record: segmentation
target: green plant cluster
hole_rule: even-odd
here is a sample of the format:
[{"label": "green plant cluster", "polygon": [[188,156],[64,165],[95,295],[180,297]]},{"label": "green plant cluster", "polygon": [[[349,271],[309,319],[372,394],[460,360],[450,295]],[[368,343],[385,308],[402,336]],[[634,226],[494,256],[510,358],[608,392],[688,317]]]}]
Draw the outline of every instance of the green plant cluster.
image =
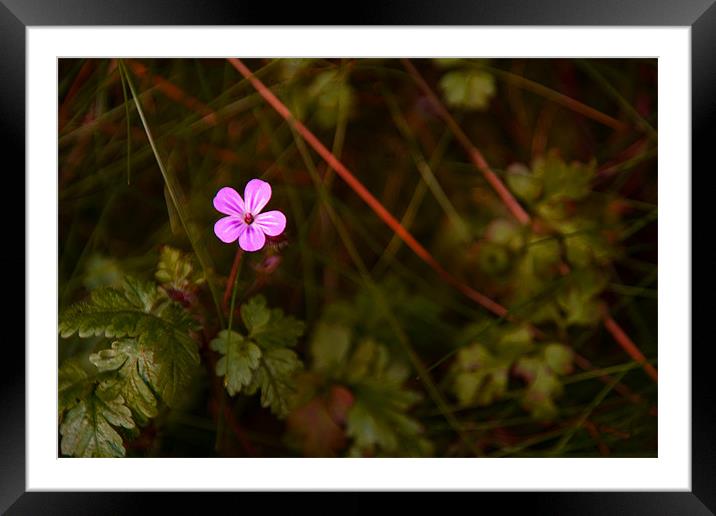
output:
[{"label": "green plant cluster", "polygon": [[[359,188],[339,173],[225,60],[62,60],[60,66],[60,291],[58,397],[58,435],[61,455],[77,457],[224,456],[385,457],[544,456],[655,456],[657,386],[603,324],[607,313],[615,318],[651,363],[656,364],[656,147],[655,78],[653,61],[428,59],[245,59],[245,64],[350,172],[421,247],[417,248],[382,210],[367,206]],[[288,221],[285,233],[256,253],[243,253],[217,240],[211,230],[219,215],[210,200],[225,185],[239,190],[255,176],[272,185],[271,209],[281,209]],[[529,222],[514,216],[494,181],[526,211]],[[506,313],[478,301],[475,292],[495,302]],[[477,163],[487,161],[494,179]]]}]

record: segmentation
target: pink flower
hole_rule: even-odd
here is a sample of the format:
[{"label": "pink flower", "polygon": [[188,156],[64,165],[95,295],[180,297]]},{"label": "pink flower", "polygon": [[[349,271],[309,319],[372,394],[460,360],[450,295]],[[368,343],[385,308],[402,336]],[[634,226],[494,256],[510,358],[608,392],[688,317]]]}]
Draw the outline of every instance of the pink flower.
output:
[{"label": "pink flower", "polygon": [[216,209],[227,216],[222,218],[215,223],[214,232],[219,239],[227,244],[239,240],[239,245],[244,251],[253,252],[263,248],[266,240],[265,236],[278,236],[284,231],[286,224],[286,216],[281,212],[276,210],[260,213],[271,198],[272,192],[270,185],[266,182],[259,179],[253,179],[247,183],[244,192],[244,200],[233,188],[227,187],[220,189],[213,200],[213,204]]}]

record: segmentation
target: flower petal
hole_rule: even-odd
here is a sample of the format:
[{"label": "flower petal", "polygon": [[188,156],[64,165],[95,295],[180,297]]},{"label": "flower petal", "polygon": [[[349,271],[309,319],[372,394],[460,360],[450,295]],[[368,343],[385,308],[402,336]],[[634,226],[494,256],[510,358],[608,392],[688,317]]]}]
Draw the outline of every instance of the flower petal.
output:
[{"label": "flower petal", "polygon": [[247,226],[245,231],[239,236],[239,245],[244,251],[251,252],[260,250],[265,245],[265,235],[261,229],[252,224]]},{"label": "flower petal", "polygon": [[242,218],[244,211],[244,202],[236,190],[230,187],[222,187],[217,193],[213,200],[213,203],[216,210],[227,215],[234,215]]},{"label": "flower petal", "polygon": [[286,217],[281,211],[273,210],[268,212],[262,213],[256,216],[252,226],[258,226],[266,235],[273,236],[279,235],[285,230],[286,224]]},{"label": "flower petal", "polygon": [[247,183],[244,193],[245,203],[245,210],[255,216],[261,212],[271,198],[272,192],[271,186],[266,182],[259,179],[253,179]]},{"label": "flower petal", "polygon": [[232,216],[220,218],[215,224],[214,231],[217,237],[222,241],[226,243],[230,243],[235,241],[245,232],[246,226],[242,219]]}]

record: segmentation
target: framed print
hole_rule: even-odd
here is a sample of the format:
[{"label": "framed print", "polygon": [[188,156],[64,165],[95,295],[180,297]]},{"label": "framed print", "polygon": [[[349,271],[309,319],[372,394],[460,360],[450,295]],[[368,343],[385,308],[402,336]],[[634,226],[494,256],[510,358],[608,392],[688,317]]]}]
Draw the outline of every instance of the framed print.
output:
[{"label": "framed print", "polygon": [[[716,508],[708,346],[692,345],[691,242],[692,206],[691,169],[704,163],[713,131],[716,9],[707,1],[670,6],[634,1],[611,6],[584,1],[567,12],[559,2],[528,6],[493,2],[432,4],[394,2],[339,20],[328,5],[317,14],[216,2],[68,3],[2,1],[3,154],[16,157],[25,182],[6,191],[25,191],[25,348],[5,347],[2,508],[21,515],[52,503],[57,512],[132,511],[135,495],[116,491],[399,491],[522,492],[490,495],[513,508],[522,503],[546,513],[710,514]],[[7,269],[19,267],[18,239],[7,238]]]}]

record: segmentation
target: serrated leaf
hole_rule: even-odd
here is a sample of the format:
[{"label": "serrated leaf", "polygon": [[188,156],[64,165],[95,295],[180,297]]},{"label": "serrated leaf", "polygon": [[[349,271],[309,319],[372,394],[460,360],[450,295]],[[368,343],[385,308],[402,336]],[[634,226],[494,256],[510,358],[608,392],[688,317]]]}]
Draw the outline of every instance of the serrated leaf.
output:
[{"label": "serrated leaf", "polygon": [[116,371],[117,375],[113,378],[106,381],[102,384],[120,393],[131,410],[135,420],[142,425],[157,415],[157,401],[150,387],[151,379],[157,377],[156,365],[151,351],[134,339],[124,339],[120,341],[115,341],[110,349],[101,350],[97,353],[90,355],[89,359],[97,368],[101,372]]},{"label": "serrated leaf", "polygon": [[302,364],[295,352],[286,348],[268,348],[263,350],[259,366],[253,374],[251,384],[246,388],[247,394],[253,394],[260,390],[261,398],[261,405],[266,408],[270,408],[277,417],[285,417],[290,410],[292,398],[295,392],[294,385],[294,374],[302,368]]},{"label": "serrated leaf", "polygon": [[191,338],[191,332],[198,326],[185,309],[175,303],[159,297],[155,285],[127,277],[121,289],[108,287],[93,291],[89,299],[70,306],[60,317],[59,332],[64,338],[78,332],[80,337],[98,336],[113,337],[136,337],[141,345],[152,352],[156,367],[152,369],[151,383],[165,402],[170,405],[174,404],[185,386],[189,382],[199,360],[196,342]]},{"label": "serrated leaf", "polygon": [[241,306],[241,315],[250,335],[257,331],[258,331],[269,322],[271,314],[270,310],[267,306],[265,296],[259,295],[252,298],[246,303]]},{"label": "serrated leaf", "polygon": [[174,289],[184,291],[190,290],[194,288],[205,281],[202,273],[197,270],[197,266],[192,256],[179,250],[169,246],[163,246],[160,253],[160,257],[155,275],[155,279],[160,283]]},{"label": "serrated leaf", "polygon": [[79,359],[67,359],[58,370],[58,418],[68,409],[75,405],[90,393],[94,384],[94,378],[91,378],[81,363]]},{"label": "serrated leaf", "polygon": [[262,354],[260,348],[237,332],[223,330],[211,342],[211,348],[223,355],[216,363],[216,376],[224,376],[224,384],[229,394],[233,396],[251,383],[253,373],[259,365]]},{"label": "serrated leaf", "polygon": [[417,421],[406,413],[420,398],[418,394],[402,387],[373,380],[362,382],[354,388],[355,400],[347,414],[346,434],[354,440],[354,446],[357,452],[366,453],[370,455],[395,456],[424,456],[430,453],[430,444],[423,436],[423,428]]},{"label": "serrated leaf", "polygon": [[243,305],[241,309],[242,317],[249,331],[249,337],[257,343],[261,348],[284,347],[294,346],[304,330],[304,323],[290,316],[285,316],[281,309],[268,309],[264,296],[256,296]]},{"label": "serrated leaf", "polygon": [[495,85],[494,77],[490,74],[486,72],[473,70],[457,70],[446,73],[441,79],[439,83],[444,95],[446,101],[449,105],[461,108],[478,110],[482,110],[488,107],[490,99],[494,96],[496,90]]},{"label": "serrated leaf", "polygon": [[65,417],[60,427],[61,440],[61,452],[65,455],[77,457],[123,457],[126,452],[120,435],[114,427],[123,427],[129,429],[134,427],[130,409],[126,406],[122,396],[111,391],[104,391],[98,388],[95,392],[81,401],[70,410]]}]

